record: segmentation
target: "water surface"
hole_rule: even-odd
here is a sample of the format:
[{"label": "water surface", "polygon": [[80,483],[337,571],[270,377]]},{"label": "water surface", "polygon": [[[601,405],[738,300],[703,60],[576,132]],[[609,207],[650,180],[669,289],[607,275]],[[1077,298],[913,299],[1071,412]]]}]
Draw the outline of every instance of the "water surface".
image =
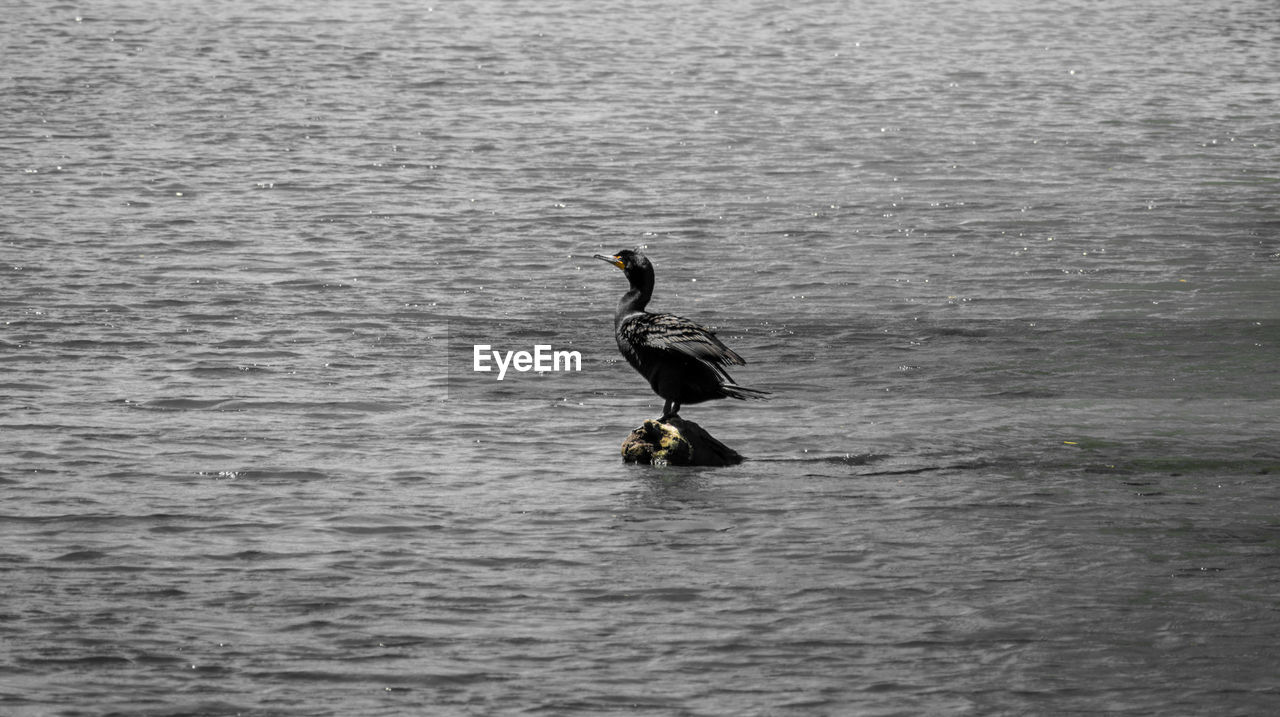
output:
[{"label": "water surface", "polygon": [[[374,0],[309,7],[232,1],[184,8],[131,0],[98,6],[6,4],[0,265],[0,497],[0,708],[9,715],[787,714],[1268,713],[1280,705],[1277,404],[1280,14],[1271,2],[969,3],[403,3]],[[654,307],[711,323],[749,362],[735,378],[775,393],[771,403],[691,406],[682,412],[752,459],[729,470],[624,467],[620,439],[662,404],[614,353],[610,318],[624,278],[589,255],[643,244],[659,271]],[[480,340],[514,350],[542,342],[581,350],[582,372],[495,380],[467,372],[470,346]]]}]

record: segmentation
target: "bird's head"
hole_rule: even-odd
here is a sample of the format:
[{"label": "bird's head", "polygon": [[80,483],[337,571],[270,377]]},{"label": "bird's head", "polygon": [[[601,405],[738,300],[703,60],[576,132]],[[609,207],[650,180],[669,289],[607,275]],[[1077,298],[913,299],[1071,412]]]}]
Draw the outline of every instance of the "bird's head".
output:
[{"label": "bird's head", "polygon": [[654,283],[654,272],[651,263],[638,249],[624,249],[611,256],[601,255],[594,255],[595,258],[605,261],[622,270],[630,283],[633,291],[639,291],[646,302],[653,289]]},{"label": "bird's head", "polygon": [[624,249],[611,256],[601,255],[594,255],[595,258],[605,261],[624,271],[624,273],[633,284],[639,284],[638,279],[647,276],[651,277],[653,273],[653,268],[647,257],[638,250]]}]

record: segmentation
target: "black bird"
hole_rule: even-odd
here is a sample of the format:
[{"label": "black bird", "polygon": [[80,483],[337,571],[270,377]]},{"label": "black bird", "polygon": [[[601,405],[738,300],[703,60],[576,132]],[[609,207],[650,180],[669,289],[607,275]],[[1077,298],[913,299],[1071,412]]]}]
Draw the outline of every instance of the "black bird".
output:
[{"label": "black bird", "polygon": [[645,312],[654,287],[654,270],[649,260],[640,251],[625,249],[612,256],[594,256],[623,270],[631,286],[620,299],[615,317],[615,338],[620,351],[633,368],[648,380],[654,392],[665,400],[661,421],[666,421],[677,416],[680,406],[724,398],[747,399],[763,399],[768,392],[736,385],[724,367],[728,365],[744,365],[745,361],[725,345],[709,330],[687,319],[670,314]]}]

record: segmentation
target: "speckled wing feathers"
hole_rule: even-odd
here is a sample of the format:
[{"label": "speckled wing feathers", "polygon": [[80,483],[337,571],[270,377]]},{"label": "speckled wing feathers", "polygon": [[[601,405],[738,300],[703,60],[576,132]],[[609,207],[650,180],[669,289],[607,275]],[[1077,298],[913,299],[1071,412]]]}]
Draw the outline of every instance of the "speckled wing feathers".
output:
[{"label": "speckled wing feathers", "polygon": [[745,361],[737,354],[726,346],[710,331],[684,318],[670,314],[638,314],[624,320],[618,330],[632,346],[646,348],[651,350],[676,352],[707,363],[713,366],[744,365]]}]

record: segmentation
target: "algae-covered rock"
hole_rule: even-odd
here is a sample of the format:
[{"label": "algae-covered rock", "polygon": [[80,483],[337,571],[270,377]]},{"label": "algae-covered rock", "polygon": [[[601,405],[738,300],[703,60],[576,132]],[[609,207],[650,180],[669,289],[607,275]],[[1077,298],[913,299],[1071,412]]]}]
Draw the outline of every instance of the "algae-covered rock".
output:
[{"label": "algae-covered rock", "polygon": [[742,456],[716,439],[697,424],[674,416],[666,422],[652,419],[647,420],[633,431],[623,442],[621,452],[625,462],[656,465],[691,466],[725,466],[738,464],[743,460]]}]

